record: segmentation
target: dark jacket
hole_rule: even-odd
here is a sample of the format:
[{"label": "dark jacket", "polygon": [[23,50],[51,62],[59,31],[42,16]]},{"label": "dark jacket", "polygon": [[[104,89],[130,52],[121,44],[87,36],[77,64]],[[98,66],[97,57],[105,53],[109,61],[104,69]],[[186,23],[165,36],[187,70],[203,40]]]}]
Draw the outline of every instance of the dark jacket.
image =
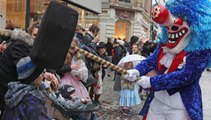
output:
[{"label": "dark jacket", "polygon": [[[94,73],[100,69],[100,67],[99,63],[98,63],[95,61],[89,58],[85,57],[85,62],[87,67],[90,72],[94,74]],[[92,42],[90,43],[86,46],[83,48],[85,50],[97,56],[99,56],[99,54],[97,52],[96,43]]]},{"label": "dark jacket", "polygon": [[89,33],[91,32],[87,32],[84,36],[82,42],[83,40],[83,44],[87,45],[86,46],[91,43],[91,41],[95,38]]},{"label": "dark jacket", "polygon": [[[109,67],[102,65],[102,79],[103,81],[106,74],[105,69],[107,69]],[[105,60],[108,61],[109,60],[107,56],[105,54],[103,55],[98,56]]]},{"label": "dark jacket", "polygon": [[29,84],[22,84],[19,82],[10,82],[8,85],[9,88],[8,91],[5,96],[6,106],[5,112],[4,112],[2,120],[50,120],[47,115],[47,109],[45,103],[45,98],[43,94],[33,85]]},{"label": "dark jacket", "polygon": [[80,48],[85,46],[84,42],[83,41],[84,37],[82,33],[75,32],[74,40],[75,38],[79,43]]},{"label": "dark jacket", "polygon": [[120,45],[115,47],[114,48],[114,55],[112,59],[112,63],[116,65],[117,65],[120,60],[126,55],[126,51],[124,47]]},{"label": "dark jacket", "polygon": [[107,42],[106,45],[106,50],[108,54],[108,56],[112,56],[112,54],[113,44],[111,42]]},{"label": "dark jacket", "polygon": [[132,48],[129,42],[125,41],[125,48],[128,53],[129,51],[129,54],[132,54]]}]

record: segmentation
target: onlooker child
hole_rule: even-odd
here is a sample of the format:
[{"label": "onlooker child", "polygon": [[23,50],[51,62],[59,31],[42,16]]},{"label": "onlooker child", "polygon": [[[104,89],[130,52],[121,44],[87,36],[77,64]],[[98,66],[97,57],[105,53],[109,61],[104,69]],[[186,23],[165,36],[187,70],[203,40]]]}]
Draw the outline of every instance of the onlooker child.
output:
[{"label": "onlooker child", "polygon": [[112,40],[113,39],[109,38],[108,37],[106,45],[106,49],[108,56],[112,56],[112,51],[113,47]]},{"label": "onlooker child", "polygon": [[10,82],[8,85],[8,90],[5,96],[6,108],[2,118],[4,120],[50,120],[48,116],[47,115],[47,109],[45,103],[45,98],[38,88],[44,78],[44,74],[40,74],[43,72],[43,68],[41,68],[33,64],[30,58],[31,57],[25,57],[20,59],[16,66],[19,81],[15,82]]},{"label": "onlooker child", "polygon": [[[131,111],[129,107],[140,104],[141,102],[141,100],[138,93],[139,88],[135,81],[128,81],[124,79],[122,79],[121,84],[121,88],[120,95],[119,104],[122,108],[122,110],[123,114],[128,116],[132,116],[134,114]],[[124,69],[128,70],[133,68],[133,63],[131,62],[126,62],[124,65]]]}]

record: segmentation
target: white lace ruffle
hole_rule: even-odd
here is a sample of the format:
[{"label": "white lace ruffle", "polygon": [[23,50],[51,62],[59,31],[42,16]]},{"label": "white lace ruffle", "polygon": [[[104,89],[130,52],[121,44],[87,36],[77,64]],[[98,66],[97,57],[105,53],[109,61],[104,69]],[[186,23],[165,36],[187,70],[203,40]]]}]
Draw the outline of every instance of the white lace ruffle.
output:
[{"label": "white lace ruffle", "polygon": [[159,62],[161,62],[159,63],[163,65],[167,68],[169,68],[172,63],[172,62],[174,58],[175,54],[172,54],[168,52],[168,48],[167,47],[163,47],[163,52],[166,53]]},{"label": "white lace ruffle", "polygon": [[78,60],[72,59],[72,62],[70,63],[75,64],[80,64],[80,68],[76,70],[71,70],[71,75],[72,73],[73,77],[79,77],[81,81],[82,79],[83,83],[84,81],[85,83],[88,78],[88,70],[86,66],[84,61],[82,59]]}]

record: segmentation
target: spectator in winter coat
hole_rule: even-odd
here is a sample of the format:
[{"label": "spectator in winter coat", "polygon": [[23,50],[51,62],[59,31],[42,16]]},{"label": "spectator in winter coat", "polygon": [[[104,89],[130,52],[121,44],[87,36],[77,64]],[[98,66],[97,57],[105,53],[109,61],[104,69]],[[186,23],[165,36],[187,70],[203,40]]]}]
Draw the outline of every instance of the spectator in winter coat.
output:
[{"label": "spectator in winter coat", "polygon": [[[112,63],[116,65],[117,65],[122,58],[126,55],[126,51],[124,47],[124,41],[120,40],[116,40],[116,42],[114,42],[114,55],[112,59]],[[121,75],[121,73],[117,72],[115,72],[114,79],[114,80],[118,78],[117,77]]]},{"label": "spectator in winter coat", "polygon": [[[106,54],[106,44],[104,42],[100,42],[98,46],[97,47],[99,56],[105,60],[108,61],[108,56]],[[106,72],[105,74],[105,69],[107,69],[107,66],[102,65],[102,80],[104,79]]]},{"label": "spectator in winter coat", "polygon": [[[89,30],[85,35],[83,41],[86,46],[83,49],[97,56],[99,56],[98,52],[97,54],[97,49],[96,44],[100,41],[99,36],[100,29],[97,25],[93,24],[89,29]],[[99,63],[96,62],[90,59],[86,58],[87,67],[94,77],[96,80],[97,78],[97,82],[101,81],[103,81],[99,79],[101,79],[101,74],[102,76]],[[90,91],[90,97],[95,103],[99,104],[99,98],[102,93],[102,87],[98,87],[102,85],[100,85],[97,83],[96,83],[92,85]]]},{"label": "spectator in winter coat", "polygon": [[156,46],[157,45],[153,45],[155,44],[151,41],[146,41],[143,47],[143,49],[141,53],[142,56],[147,57],[155,50]]},{"label": "spectator in winter coat", "polygon": [[112,50],[113,48],[112,39],[110,38],[107,39],[106,48],[107,54],[108,56],[112,56]]},{"label": "spectator in winter coat", "polygon": [[85,35],[83,39],[83,42],[86,46],[92,42],[98,43],[99,41],[99,35],[100,29],[97,25],[93,24],[89,29],[89,30]]},{"label": "spectator in winter coat", "polygon": [[114,48],[114,55],[112,59],[112,63],[116,65],[117,65],[120,60],[126,55],[126,51],[124,47],[124,41],[120,40],[116,40],[118,41],[114,42],[114,46],[113,44]]},{"label": "spectator in winter coat", "polygon": [[[82,48],[85,50],[95,55],[99,56],[97,52],[97,47],[96,47],[98,42],[100,41],[99,37],[99,33],[100,29],[97,25],[93,24],[89,29],[89,30],[85,35],[83,39],[83,43],[86,45]],[[94,74],[97,70],[93,69],[93,64],[97,63],[96,62],[88,58],[86,58],[87,66],[87,67],[91,72],[92,73]]]}]

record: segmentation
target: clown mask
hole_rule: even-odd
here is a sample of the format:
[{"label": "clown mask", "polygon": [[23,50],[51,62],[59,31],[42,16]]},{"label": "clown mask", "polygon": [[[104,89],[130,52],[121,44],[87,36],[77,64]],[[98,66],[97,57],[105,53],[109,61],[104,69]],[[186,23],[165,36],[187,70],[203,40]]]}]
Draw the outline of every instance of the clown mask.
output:
[{"label": "clown mask", "polygon": [[173,16],[171,14],[165,6],[159,4],[153,8],[152,13],[152,17],[153,21],[161,25],[166,27],[168,34],[168,39],[166,43],[166,46],[174,51],[179,52],[184,49],[187,45],[189,41],[186,39],[190,33],[190,29],[189,26],[186,21],[184,21],[180,18],[176,18]]}]

